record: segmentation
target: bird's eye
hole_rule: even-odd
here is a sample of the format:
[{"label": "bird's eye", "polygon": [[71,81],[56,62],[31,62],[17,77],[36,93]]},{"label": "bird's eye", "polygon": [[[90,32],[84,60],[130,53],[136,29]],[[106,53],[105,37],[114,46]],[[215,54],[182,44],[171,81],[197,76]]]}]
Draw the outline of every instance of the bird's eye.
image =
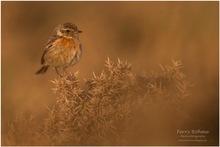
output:
[{"label": "bird's eye", "polygon": [[68,29],[65,31],[68,33],[71,31]]}]

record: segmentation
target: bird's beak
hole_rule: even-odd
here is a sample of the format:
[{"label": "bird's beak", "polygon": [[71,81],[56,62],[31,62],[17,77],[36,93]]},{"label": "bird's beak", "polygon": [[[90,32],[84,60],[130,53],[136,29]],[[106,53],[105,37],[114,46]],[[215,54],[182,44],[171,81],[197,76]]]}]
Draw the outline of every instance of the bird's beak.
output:
[{"label": "bird's beak", "polygon": [[83,31],[78,30],[78,33],[82,33]]}]

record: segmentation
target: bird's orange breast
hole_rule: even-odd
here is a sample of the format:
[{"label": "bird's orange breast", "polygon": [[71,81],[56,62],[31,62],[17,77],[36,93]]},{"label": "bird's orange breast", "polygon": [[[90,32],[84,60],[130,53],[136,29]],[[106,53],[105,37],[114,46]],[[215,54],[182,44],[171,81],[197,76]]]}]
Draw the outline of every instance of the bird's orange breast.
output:
[{"label": "bird's orange breast", "polygon": [[77,39],[67,38],[63,37],[58,39],[53,43],[53,47],[50,48],[52,49],[48,51],[46,55],[45,53],[45,60],[47,64],[55,67],[62,66],[64,67],[69,65],[74,64],[79,60],[78,56],[81,54],[80,43]]},{"label": "bird's orange breast", "polygon": [[54,42],[54,46],[55,46],[63,50],[74,48],[76,48],[77,49],[79,45],[79,43],[71,38],[68,38],[64,37],[62,38],[61,38]]}]

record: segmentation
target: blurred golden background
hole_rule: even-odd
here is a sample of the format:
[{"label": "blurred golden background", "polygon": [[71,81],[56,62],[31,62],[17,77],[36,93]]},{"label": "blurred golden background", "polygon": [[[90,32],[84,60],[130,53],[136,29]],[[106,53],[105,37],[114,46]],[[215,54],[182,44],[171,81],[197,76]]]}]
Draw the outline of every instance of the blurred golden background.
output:
[{"label": "blurred golden background", "polygon": [[219,2],[2,2],[2,91],[2,130],[11,121],[16,113],[23,112],[36,115],[40,119],[44,118],[47,111],[45,105],[50,107],[55,103],[54,95],[51,90],[52,87],[51,80],[57,77],[56,73],[51,67],[45,75],[35,75],[35,73],[40,67],[40,59],[47,41],[55,27],[59,24],[65,22],[72,22],[77,25],[79,29],[84,32],[80,35],[80,40],[83,46],[83,54],[80,62],[68,70],[74,72],[79,70],[79,77],[82,83],[84,78],[88,78],[92,77],[92,72],[99,74],[103,68],[104,62],[108,57],[114,60],[118,58],[125,60],[132,64],[136,73],[140,73],[144,71],[147,73],[153,70],[159,70],[159,64],[170,64],[172,59],[177,60],[181,59],[184,66],[184,71],[191,82],[195,84],[191,91],[191,96],[185,101],[185,112],[198,122],[190,125],[186,122],[186,126],[192,129],[205,129],[211,132],[208,144],[215,144],[218,140],[218,130],[219,78],[218,74],[219,70],[218,60],[219,54]]}]

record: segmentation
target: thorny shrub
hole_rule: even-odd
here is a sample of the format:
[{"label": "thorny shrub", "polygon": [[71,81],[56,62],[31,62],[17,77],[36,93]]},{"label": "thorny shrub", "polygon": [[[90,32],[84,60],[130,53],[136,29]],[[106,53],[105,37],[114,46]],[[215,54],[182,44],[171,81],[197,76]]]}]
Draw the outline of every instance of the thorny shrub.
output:
[{"label": "thorny shrub", "polygon": [[93,74],[93,78],[86,80],[85,85],[83,86],[79,86],[79,81],[77,77],[77,73],[65,75],[54,80],[52,82],[54,86],[53,91],[56,95],[56,103],[53,108],[49,109],[48,116],[44,122],[37,127],[37,125],[32,118],[28,120],[24,118],[11,123],[8,131],[3,133],[2,141],[3,145],[129,145],[128,141],[125,139],[132,130],[131,126],[132,120],[136,112],[142,111],[142,113],[146,113],[155,104],[173,105],[178,106],[189,94],[189,89],[192,85],[186,78],[185,74],[181,70],[183,67],[180,61],[171,61],[174,63],[170,66],[164,66],[160,65],[161,69],[161,73],[153,72],[149,75],[143,74],[139,75],[135,75],[132,70],[132,66],[126,62],[119,60],[115,63],[108,58],[105,65],[108,70],[103,70],[100,75]]}]

